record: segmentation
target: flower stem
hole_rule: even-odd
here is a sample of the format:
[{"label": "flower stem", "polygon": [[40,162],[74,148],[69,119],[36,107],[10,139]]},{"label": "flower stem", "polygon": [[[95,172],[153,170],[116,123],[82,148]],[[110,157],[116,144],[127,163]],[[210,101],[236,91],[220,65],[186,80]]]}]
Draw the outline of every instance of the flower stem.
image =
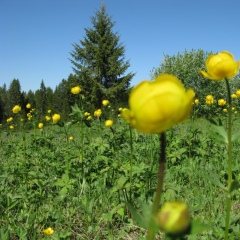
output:
[{"label": "flower stem", "polygon": [[159,141],[160,139],[160,146],[159,165],[158,176],[158,180],[155,198],[153,204],[151,217],[148,231],[147,240],[151,240],[154,239],[155,233],[155,229],[154,224],[155,226],[155,220],[159,206],[160,202],[162,189],[163,185],[164,177],[165,164],[166,160],[166,151],[165,153],[166,147],[166,135],[164,131],[160,136]]},{"label": "flower stem", "polygon": [[129,124],[130,138],[130,194],[129,199],[130,197],[130,203],[132,199],[131,200],[132,190],[132,178],[133,172],[132,168],[133,162],[133,144],[132,131],[131,127]]},{"label": "flower stem", "polygon": [[231,198],[230,194],[232,181],[232,142],[231,138],[232,132],[232,102],[230,88],[228,79],[225,79],[227,90],[228,104],[229,102],[228,113],[228,124],[227,122],[228,130],[228,141],[227,145],[228,163],[228,178],[227,197],[226,211],[225,230],[225,240],[229,239],[228,238],[228,234],[230,222],[230,216],[231,202]]}]

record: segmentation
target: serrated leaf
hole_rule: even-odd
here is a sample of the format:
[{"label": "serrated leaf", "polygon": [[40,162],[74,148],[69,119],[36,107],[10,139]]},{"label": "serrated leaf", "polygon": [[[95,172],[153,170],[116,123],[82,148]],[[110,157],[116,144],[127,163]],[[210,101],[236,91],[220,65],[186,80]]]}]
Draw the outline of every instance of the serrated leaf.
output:
[{"label": "serrated leaf", "polygon": [[231,193],[235,190],[236,190],[240,188],[240,183],[238,181],[234,180],[235,181],[232,181],[230,188],[230,193]]}]

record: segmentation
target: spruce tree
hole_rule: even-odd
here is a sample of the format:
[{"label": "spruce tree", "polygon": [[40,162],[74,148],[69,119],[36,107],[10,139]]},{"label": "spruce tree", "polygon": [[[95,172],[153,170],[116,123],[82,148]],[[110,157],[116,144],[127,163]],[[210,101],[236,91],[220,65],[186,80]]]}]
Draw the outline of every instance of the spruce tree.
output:
[{"label": "spruce tree", "polygon": [[125,61],[124,55],[125,53],[125,47],[119,42],[120,38],[117,33],[113,32],[113,28],[115,24],[107,13],[104,5],[99,9],[91,19],[92,27],[90,28],[85,28],[86,35],[83,40],[80,40],[80,44],[73,44],[74,49],[71,53],[72,59],[69,59],[74,66],[73,69],[79,80],[79,84],[82,88],[87,101],[91,102],[97,108],[101,107],[102,99],[109,99],[112,103],[117,102],[126,102],[130,85],[130,81],[134,75],[134,73],[126,73],[126,71],[130,65],[129,61]]}]

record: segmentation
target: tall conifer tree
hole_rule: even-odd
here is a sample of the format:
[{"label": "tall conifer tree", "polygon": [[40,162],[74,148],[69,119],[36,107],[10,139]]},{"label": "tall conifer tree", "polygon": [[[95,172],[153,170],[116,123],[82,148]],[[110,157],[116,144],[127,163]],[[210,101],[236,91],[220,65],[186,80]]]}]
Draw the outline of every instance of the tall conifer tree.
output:
[{"label": "tall conifer tree", "polygon": [[91,17],[92,28],[85,28],[86,35],[83,40],[80,40],[80,44],[73,44],[74,49],[71,53],[72,59],[69,61],[74,65],[73,69],[79,79],[79,83],[83,89],[83,93],[88,101],[89,101],[96,107],[100,107],[102,100],[106,98],[113,102],[115,101],[126,102],[127,96],[127,92],[130,86],[130,81],[134,75],[134,73],[125,73],[130,65],[129,61],[125,61],[124,55],[125,53],[125,47],[119,42],[120,38],[117,33],[112,32],[115,24],[107,13],[104,5],[102,5],[99,11],[96,12],[95,16]]}]

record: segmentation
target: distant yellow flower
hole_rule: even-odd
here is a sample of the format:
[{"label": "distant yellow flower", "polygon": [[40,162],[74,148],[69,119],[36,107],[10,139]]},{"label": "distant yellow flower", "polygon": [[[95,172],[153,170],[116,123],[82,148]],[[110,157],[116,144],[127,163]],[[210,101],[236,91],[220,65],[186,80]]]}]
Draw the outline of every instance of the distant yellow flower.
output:
[{"label": "distant yellow flower", "polygon": [[227,102],[223,99],[219,99],[218,101],[218,105],[221,106],[225,105],[226,103]]},{"label": "distant yellow flower", "polygon": [[38,126],[39,129],[42,129],[43,127],[43,123],[39,123]]},{"label": "distant yellow flower", "polygon": [[236,94],[237,97],[240,97],[240,89],[238,90],[237,90],[235,94]]},{"label": "distant yellow flower", "polygon": [[86,117],[90,115],[90,113],[88,112],[84,112],[84,116]]},{"label": "distant yellow flower", "polygon": [[232,107],[232,111],[236,110],[235,109],[235,107]]},{"label": "distant yellow flower", "polygon": [[73,136],[70,136],[69,139],[71,141],[74,139]]},{"label": "distant yellow flower", "polygon": [[31,108],[31,104],[29,102],[26,106],[27,109],[30,109]]},{"label": "distant yellow flower", "polygon": [[71,93],[74,94],[78,94],[82,91],[81,90],[80,86],[76,86],[72,88],[71,89]]},{"label": "distant yellow flower", "polygon": [[140,132],[147,133],[160,133],[166,130],[174,125],[179,123],[185,120],[189,115],[191,111],[192,107],[192,102],[195,94],[193,90],[185,91],[183,84],[175,76],[168,74],[162,74],[153,81],[144,81],[139,84],[131,90],[129,101],[129,105],[130,109],[123,109],[121,113],[124,119]]},{"label": "distant yellow flower", "polygon": [[223,112],[227,112],[227,109],[225,108],[224,107]]},{"label": "distant yellow flower", "polygon": [[45,120],[48,121],[52,120],[51,119],[51,117],[49,116],[45,116]]},{"label": "distant yellow flower", "polygon": [[238,112],[239,111],[234,111],[234,114],[237,114]]},{"label": "distant yellow flower", "polygon": [[107,106],[109,103],[109,101],[107,100],[103,100],[102,103],[103,106]]},{"label": "distant yellow flower", "polygon": [[106,120],[105,123],[106,128],[107,127],[111,127],[113,125],[113,121],[111,120]]},{"label": "distant yellow flower", "polygon": [[87,120],[91,120],[93,118],[89,115],[87,118]]},{"label": "distant yellow flower", "polygon": [[46,112],[50,114],[51,112],[51,110],[49,110]]},{"label": "distant yellow flower", "polygon": [[13,117],[11,117],[7,119],[7,122],[9,122],[13,121]]},{"label": "distant yellow flower", "polygon": [[118,108],[119,113],[120,112],[124,109],[120,107],[121,108]]},{"label": "distant yellow flower", "polygon": [[237,98],[237,95],[233,93],[232,95],[231,93],[231,98]]},{"label": "distant yellow flower", "polygon": [[15,128],[13,127],[15,126],[11,125],[8,127],[12,130]]},{"label": "distant yellow flower", "polygon": [[22,122],[24,122],[24,119],[22,118],[19,120]]},{"label": "distant yellow flower", "polygon": [[61,116],[60,118],[60,114],[54,114],[52,117],[53,122],[56,123],[60,120]]},{"label": "distant yellow flower", "polygon": [[51,227],[47,227],[49,228],[43,230],[42,232],[47,235],[51,235],[55,232],[54,231]]},{"label": "distant yellow flower", "polygon": [[206,66],[207,72],[201,71],[199,72],[205,77],[214,80],[220,80],[233,77],[237,74],[239,70],[240,63],[239,61],[235,61],[233,55],[227,51],[223,51],[215,55],[211,55],[207,58],[206,62]]},{"label": "distant yellow flower", "polygon": [[210,105],[213,104],[214,101],[214,97],[211,95],[207,95],[206,98],[206,104]]},{"label": "distant yellow flower", "polygon": [[199,99],[195,99],[194,102],[196,105],[199,104]]},{"label": "distant yellow flower", "polygon": [[20,111],[21,111],[21,107],[19,105],[15,105],[12,110],[12,112],[16,114],[17,113]]},{"label": "distant yellow flower", "polygon": [[100,117],[102,113],[101,109],[96,110],[94,112],[94,116],[96,117]]},{"label": "distant yellow flower", "polygon": [[116,116],[121,117],[121,114],[119,114]]},{"label": "distant yellow flower", "polygon": [[177,235],[178,234],[184,233],[188,228],[190,224],[190,215],[187,204],[186,204],[182,202],[165,202],[157,215],[157,220],[158,224],[162,230],[169,234]]}]

